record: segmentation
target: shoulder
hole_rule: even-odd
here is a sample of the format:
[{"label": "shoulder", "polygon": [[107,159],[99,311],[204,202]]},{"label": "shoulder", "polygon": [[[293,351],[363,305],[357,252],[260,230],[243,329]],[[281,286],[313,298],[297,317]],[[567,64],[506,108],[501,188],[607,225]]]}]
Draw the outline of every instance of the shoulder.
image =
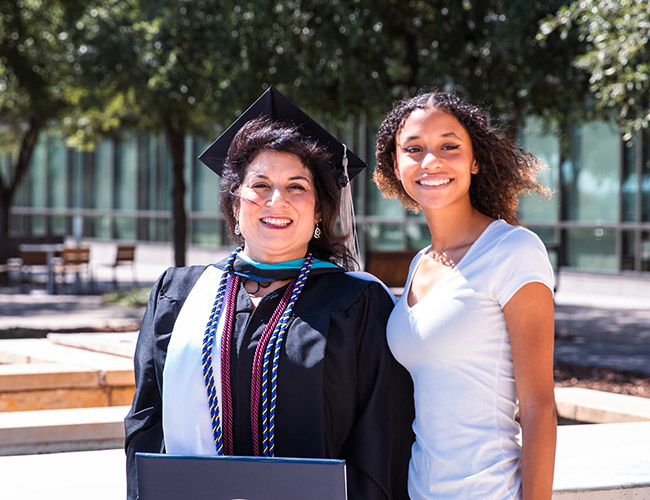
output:
[{"label": "shoulder", "polygon": [[362,272],[341,272],[318,275],[308,278],[303,294],[306,295],[297,302],[302,303],[306,311],[316,314],[327,311],[343,311],[358,310],[362,308],[378,308],[392,310],[394,303],[394,296],[382,282],[372,275]]},{"label": "shoulder", "polygon": [[512,226],[502,221],[497,221],[494,226],[488,246],[492,246],[488,263],[490,280],[494,292],[503,306],[521,286],[531,282],[541,282],[553,290],[554,278],[553,271],[545,245],[535,233],[521,226]]},{"label": "shoulder", "polygon": [[367,272],[363,271],[352,271],[345,273],[347,276],[365,283],[367,287],[377,287],[377,285],[386,293],[387,293],[393,302],[394,304],[397,301],[394,295],[390,290],[380,279],[373,275]]},{"label": "shoulder", "polygon": [[173,297],[189,291],[206,269],[209,266],[190,266],[188,267],[170,267],[163,273],[159,279],[161,282],[161,293],[166,296]]},{"label": "shoulder", "polygon": [[166,334],[172,330],[174,322],[188,295],[208,266],[192,266],[190,267],[171,267],[162,273],[152,288],[140,331],[140,338],[144,337],[143,332],[151,331],[151,333]]},{"label": "shoulder", "polygon": [[481,251],[485,258],[483,262],[489,268],[496,268],[520,262],[536,263],[540,265],[540,261],[548,261],[548,254],[545,246],[540,237],[530,230],[521,226],[513,226],[502,220],[496,220],[488,227],[480,244]]},{"label": "shoulder", "polygon": [[492,239],[500,250],[510,251],[515,250],[529,248],[545,249],[545,246],[539,236],[532,231],[522,226],[513,226],[502,220],[493,222],[490,228],[492,232]]},{"label": "shoulder", "polygon": [[180,301],[182,302],[189,293],[208,266],[190,266],[188,267],[171,267],[161,274],[157,281],[153,286],[150,300],[155,299],[157,303],[163,300]]}]

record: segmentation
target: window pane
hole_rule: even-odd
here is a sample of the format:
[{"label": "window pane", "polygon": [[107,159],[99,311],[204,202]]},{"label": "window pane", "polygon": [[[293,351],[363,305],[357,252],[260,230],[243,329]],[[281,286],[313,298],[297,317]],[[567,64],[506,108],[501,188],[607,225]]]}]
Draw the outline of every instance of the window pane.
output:
[{"label": "window pane", "polygon": [[77,194],[79,202],[78,207],[85,208],[94,208],[94,199],[96,194],[94,190],[94,178],[96,174],[95,168],[96,166],[94,153],[86,152],[76,152],[76,159],[75,168],[77,168],[78,182],[76,187],[80,190]]},{"label": "window pane", "polygon": [[380,250],[400,250],[404,248],[404,239],[403,224],[386,223],[378,223],[374,222],[367,225],[367,240],[370,248]]},{"label": "window pane", "polygon": [[650,221],[650,130],[645,130],[643,133],[643,155],[641,159],[642,164],[641,171],[641,188],[642,192],[641,195],[643,198],[641,203],[642,219],[645,222]]},{"label": "window pane", "polygon": [[621,264],[622,270],[634,270],[635,266],[635,233],[632,231],[624,231],[622,234],[622,253]]},{"label": "window pane", "polygon": [[[197,159],[193,159],[193,183],[192,210],[196,212],[210,213],[216,215],[220,213],[219,204],[219,176]],[[205,144],[197,141],[195,151],[203,151]]]},{"label": "window pane", "polygon": [[611,126],[602,122],[594,122],[572,131],[570,135],[570,155],[562,166],[566,199],[567,220],[590,222],[618,222],[619,190],[620,183],[618,170],[620,141],[618,134]]},{"label": "window pane", "polygon": [[618,267],[616,258],[615,245],[615,234],[613,230],[608,230],[600,228],[590,229],[571,229],[567,230],[567,257],[569,266],[581,270],[599,272],[616,272]]},{"label": "window pane", "polygon": [[131,217],[115,217],[114,221],[115,229],[115,235],[117,239],[121,240],[125,240],[132,241],[136,239],[135,226],[135,219]]},{"label": "window pane", "polygon": [[[427,224],[426,224],[423,216],[416,218],[411,215],[408,219],[406,230],[407,236],[407,248],[416,249],[421,249],[431,244],[431,236]],[[414,222],[420,218],[420,223],[416,223]]]},{"label": "window pane", "polygon": [[138,180],[137,174],[138,160],[138,151],[136,138],[132,135],[128,135],[124,140],[117,145],[115,172],[115,208],[120,209],[136,209],[136,203]]},{"label": "window pane", "polygon": [[536,193],[526,194],[521,197],[519,207],[521,218],[527,222],[556,222],[558,218],[558,211],[559,195],[558,191],[559,179],[559,142],[554,133],[544,130],[539,119],[528,119],[522,131],[522,146],[540,159],[548,168],[537,174],[539,183],[552,191],[551,196],[547,197]]},{"label": "window pane", "polygon": [[148,169],[151,181],[149,185],[149,191],[150,209],[159,210],[172,210],[172,205],[171,192],[173,169],[171,154],[165,140],[161,135],[157,137],[151,137],[151,142],[149,150]]},{"label": "window pane", "polygon": [[92,218],[92,232],[93,232],[92,236],[96,238],[107,239],[112,239],[111,228],[111,217],[107,216],[98,216]]},{"label": "window pane", "polygon": [[59,235],[66,235],[66,217],[64,216],[55,215],[50,217],[50,219],[52,234]]},{"label": "window pane", "polygon": [[94,190],[94,208],[103,209],[111,209],[113,206],[113,194],[114,190],[113,181],[113,169],[115,150],[113,141],[103,140],[96,145],[95,152],[95,167]]},{"label": "window pane", "polygon": [[167,219],[163,218],[150,218],[148,221],[148,233],[150,241],[167,242],[172,241],[172,222],[171,218]]},{"label": "window pane", "polygon": [[368,215],[379,215],[387,217],[403,217],[405,209],[397,199],[392,199],[384,198],[381,192],[373,182],[369,187],[367,196],[368,200],[367,207]]},{"label": "window pane", "polygon": [[[47,137],[43,134],[34,150],[31,160],[29,172],[31,191],[30,196],[31,202],[28,206],[39,208],[45,208],[47,205]],[[34,231],[44,231],[44,221],[39,217],[40,223],[36,219],[32,220]]]},{"label": "window pane", "polygon": [[641,271],[650,271],[650,232],[642,232],[641,249]]},{"label": "window pane", "polygon": [[201,246],[213,248],[216,248],[222,245],[226,245],[228,242],[221,241],[221,221],[214,219],[196,219],[192,221],[192,243]]},{"label": "window pane", "polygon": [[637,149],[634,143],[629,142],[624,144],[623,149],[623,177],[621,186],[622,220],[628,222],[637,220],[636,213],[636,205],[638,193],[638,178],[636,174],[636,155]]},{"label": "window pane", "polygon": [[[63,139],[53,135],[48,139],[48,167],[50,207],[57,208],[65,208],[67,204],[68,179],[67,178],[67,148]],[[53,225],[53,232],[56,234],[65,234],[65,229],[56,230]]]}]

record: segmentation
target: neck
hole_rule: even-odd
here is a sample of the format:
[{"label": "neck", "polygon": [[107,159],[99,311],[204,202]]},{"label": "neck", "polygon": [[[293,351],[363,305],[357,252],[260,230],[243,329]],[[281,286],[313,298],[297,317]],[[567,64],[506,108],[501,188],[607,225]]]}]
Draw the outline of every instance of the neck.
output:
[{"label": "neck", "polygon": [[289,254],[284,253],[282,254],[261,254],[258,252],[253,252],[249,247],[245,245],[243,251],[243,257],[255,263],[272,266],[273,264],[278,264],[306,258],[308,251]]},{"label": "neck", "polygon": [[445,212],[439,211],[440,212],[429,211],[424,213],[431,236],[431,250],[439,254],[443,254],[448,251],[464,247],[472,244],[489,224],[494,220],[471,207],[469,209],[458,211],[454,213],[450,211]]}]

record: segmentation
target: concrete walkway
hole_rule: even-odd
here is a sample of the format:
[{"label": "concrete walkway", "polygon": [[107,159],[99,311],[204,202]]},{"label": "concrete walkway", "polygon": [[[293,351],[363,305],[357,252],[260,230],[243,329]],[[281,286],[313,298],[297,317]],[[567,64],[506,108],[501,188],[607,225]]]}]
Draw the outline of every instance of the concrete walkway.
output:
[{"label": "concrete walkway", "polygon": [[[566,426],[558,428],[558,445],[553,500],[611,500],[650,499],[650,456],[646,451],[645,443],[650,442],[650,422],[639,423]],[[124,452],[120,449],[108,450],[0,457],[0,493],[2,500],[34,500],[46,498],[52,500],[114,500],[124,498],[126,489]],[[640,452],[631,457],[633,450]]]},{"label": "concrete walkway", "polygon": [[122,449],[15,456],[0,456],[0,497],[4,500],[118,500],[126,498],[125,459]]}]

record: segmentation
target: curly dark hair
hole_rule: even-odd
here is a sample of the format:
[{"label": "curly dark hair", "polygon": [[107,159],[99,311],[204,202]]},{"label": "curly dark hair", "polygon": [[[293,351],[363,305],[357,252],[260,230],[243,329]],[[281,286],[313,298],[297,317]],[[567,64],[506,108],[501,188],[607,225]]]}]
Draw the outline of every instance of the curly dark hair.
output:
[{"label": "curly dark hair", "polygon": [[421,206],[406,193],[394,170],[394,160],[396,149],[396,137],[406,120],[414,110],[421,109],[426,110],[435,109],[442,110],[454,116],[469,134],[475,159],[479,167],[479,173],[472,175],[469,191],[471,205],[480,212],[494,218],[501,218],[512,224],[517,224],[516,210],[520,193],[532,191],[548,195],[548,189],[538,184],[535,173],[545,166],[534,155],[517,146],[509,139],[490,126],[483,110],[466,102],[455,94],[443,92],[432,92],[417,95],[398,102],[388,114],[381,125],[376,137],[376,168],[374,172],[373,179],[386,198],[398,198],[405,207],[415,213],[420,212]]},{"label": "curly dark hair", "polygon": [[220,183],[220,195],[221,209],[232,240],[238,244],[244,243],[244,238],[233,231],[236,223],[235,212],[239,203],[238,193],[245,177],[248,166],[261,151],[268,150],[293,154],[298,157],[311,174],[316,195],[316,212],[320,214],[321,237],[317,239],[312,238],[309,243],[309,250],[317,258],[335,263],[347,270],[353,268],[354,260],[345,244],[346,235],[337,235],[334,229],[339,210],[340,195],[334,176],[334,167],[329,163],[330,155],[326,148],[309,138],[295,124],[261,117],[249,121],[239,130],[233,139],[226,157]]}]

